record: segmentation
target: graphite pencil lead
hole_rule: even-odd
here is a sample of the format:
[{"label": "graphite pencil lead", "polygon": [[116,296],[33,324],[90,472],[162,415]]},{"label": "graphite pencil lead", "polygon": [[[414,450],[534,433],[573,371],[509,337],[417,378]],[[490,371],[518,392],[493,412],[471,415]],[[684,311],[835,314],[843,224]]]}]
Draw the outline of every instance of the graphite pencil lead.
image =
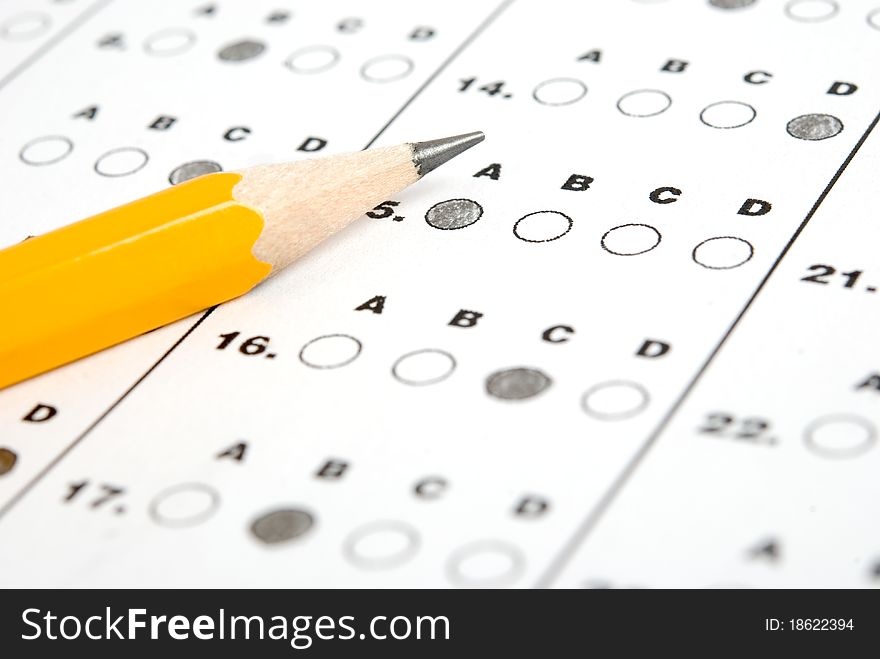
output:
[{"label": "graphite pencil lead", "polygon": [[413,153],[412,160],[420,177],[423,176],[451,159],[484,140],[485,136],[483,132],[474,132],[456,136],[435,140],[413,143],[412,147]]}]

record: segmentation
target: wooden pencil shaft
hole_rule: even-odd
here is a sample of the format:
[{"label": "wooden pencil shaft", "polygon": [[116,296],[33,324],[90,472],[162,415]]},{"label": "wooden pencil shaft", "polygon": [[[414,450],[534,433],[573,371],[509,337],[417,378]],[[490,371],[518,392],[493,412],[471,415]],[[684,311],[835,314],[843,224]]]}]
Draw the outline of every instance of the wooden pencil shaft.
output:
[{"label": "wooden pencil shaft", "polygon": [[264,228],[253,249],[255,258],[272,265],[274,273],[301,257],[325,239],[391,196],[418,180],[419,174],[413,160],[413,147],[409,143],[374,150],[300,162],[258,166],[240,171],[241,180],[232,191],[235,200],[260,212],[265,220]]},{"label": "wooden pencil shaft", "polygon": [[242,178],[232,191],[236,201],[258,210],[264,217],[264,229],[253,249],[254,256],[273,267],[272,274],[277,272],[309,251],[322,241],[424,175],[483,140],[483,133],[475,132],[437,140],[404,144],[337,156],[297,162],[253,167],[239,172]]}]

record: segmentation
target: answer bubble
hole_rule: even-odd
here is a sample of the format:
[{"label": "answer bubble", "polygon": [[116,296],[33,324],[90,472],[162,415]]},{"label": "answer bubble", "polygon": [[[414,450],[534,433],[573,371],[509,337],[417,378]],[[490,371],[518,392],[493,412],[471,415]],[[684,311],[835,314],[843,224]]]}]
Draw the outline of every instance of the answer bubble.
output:
[{"label": "answer bubble", "polygon": [[219,506],[220,498],[218,493],[214,489],[207,485],[199,483],[184,483],[169,488],[163,491],[154,498],[150,504],[149,509],[150,514],[154,521],[160,525],[175,528],[193,526],[203,522],[212,516]]},{"label": "answer bubble", "polygon": [[552,383],[552,379],[540,370],[533,368],[518,367],[509,369],[500,370],[493,373],[487,378],[485,385],[486,392],[491,396],[504,400],[521,400],[534,397],[546,390]]},{"label": "answer bubble", "polygon": [[300,509],[286,508],[272,511],[262,515],[253,521],[250,527],[251,532],[255,538],[267,544],[278,544],[302,536],[310,530],[314,523],[314,517],[309,513]]},{"label": "answer bubble", "polygon": [[331,334],[315,338],[304,345],[299,354],[300,360],[307,366],[318,369],[329,369],[341,367],[350,363],[359,356],[362,346],[359,340],[349,335],[343,334]]},{"label": "answer bubble", "polygon": [[266,46],[263,42],[249,39],[245,39],[225,45],[218,51],[217,56],[221,61],[228,62],[240,62],[250,60],[255,58],[262,54],[265,50]]},{"label": "answer bubble", "polygon": [[647,407],[649,402],[649,394],[643,386],[636,382],[621,380],[613,380],[596,384],[583,394],[581,400],[582,407],[589,415],[602,420],[623,420],[637,415]]},{"label": "answer bubble", "polygon": [[381,520],[364,525],[350,534],[343,545],[344,556],[356,566],[368,569],[387,569],[403,564],[415,555],[419,546],[419,535],[415,529],[406,523],[392,520]]},{"label": "answer bubble", "polygon": [[173,170],[168,177],[169,182],[174,185],[184,182],[203,175],[222,171],[222,166],[213,161],[205,160],[197,160],[182,164]]},{"label": "answer bubble", "polygon": [[333,67],[340,60],[340,55],[337,50],[329,46],[318,45],[303,48],[292,53],[288,56],[284,63],[288,68],[295,72],[309,74],[323,72]]},{"label": "answer bubble", "polygon": [[396,361],[392,367],[392,375],[402,383],[417,386],[433,384],[443,381],[451,375],[457,365],[453,355],[438,349],[423,349],[405,354]]},{"label": "answer bubble", "polygon": [[842,121],[833,115],[813,113],[799,116],[789,121],[786,127],[787,132],[792,136],[799,139],[811,141],[817,141],[827,139],[838,135],[843,129],[843,125]]},{"label": "answer bubble", "polygon": [[752,122],[756,116],[756,111],[752,106],[746,103],[737,101],[721,101],[709,105],[700,112],[700,120],[707,126],[720,129],[730,129],[744,126]]},{"label": "answer bubble", "polygon": [[791,0],[785,7],[785,11],[786,15],[793,19],[804,22],[814,22],[823,21],[829,19],[839,12],[839,7],[836,1],[830,0]]},{"label": "answer bubble", "polygon": [[45,14],[36,12],[26,12],[12,17],[0,24],[0,38],[10,41],[23,41],[39,37],[47,32],[51,26],[51,20],[49,16]]},{"label": "answer bubble", "polygon": [[71,140],[63,136],[54,135],[36,138],[24,145],[19,153],[19,158],[28,165],[41,166],[55,163],[67,157],[73,149],[73,144]]},{"label": "answer bubble", "polygon": [[14,467],[17,461],[17,454],[13,451],[4,447],[0,449],[0,477],[10,472]]},{"label": "answer bubble", "polygon": [[868,24],[875,29],[880,30],[880,7],[872,11],[867,15],[866,19]]},{"label": "answer bubble", "polygon": [[722,270],[736,268],[749,261],[754,256],[754,248],[749,242],[741,238],[732,236],[722,236],[707,239],[697,245],[692,252],[692,258],[698,264],[706,268]]},{"label": "answer bubble", "polygon": [[107,152],[98,158],[94,165],[95,171],[102,176],[111,177],[120,177],[130,175],[140,170],[147,164],[149,157],[145,151],[136,147],[120,147]]},{"label": "answer bubble", "polygon": [[573,225],[572,219],[561,212],[547,210],[530,213],[522,217],[514,224],[513,231],[514,235],[521,240],[532,243],[540,243],[553,241],[559,239],[570,231]]},{"label": "answer bubble", "polygon": [[652,250],[661,243],[661,234],[653,227],[647,224],[631,223],[612,228],[601,237],[601,247],[612,254],[629,256],[642,254]]},{"label": "answer bubble", "polygon": [[662,91],[654,89],[644,89],[630,92],[622,96],[617,103],[617,107],[620,112],[628,116],[642,118],[656,116],[666,111],[673,104],[670,96]]},{"label": "answer bubble", "polygon": [[483,212],[482,205],[470,199],[450,199],[436,204],[427,211],[425,217],[426,222],[432,227],[443,230],[454,230],[469,226],[481,219]]},{"label": "answer bubble", "polygon": [[587,92],[587,86],[581,81],[574,78],[553,78],[542,82],[537,85],[533,91],[533,98],[538,102],[544,105],[551,106],[559,106],[568,105],[576,102],[583,98]]},{"label": "answer bubble", "polygon": [[525,565],[524,556],[517,547],[502,541],[489,539],[477,541],[459,548],[450,556],[447,566],[447,575],[451,582],[457,586],[473,588],[496,588],[511,585],[521,576]]},{"label": "answer bubble", "polygon": [[391,54],[376,57],[369,60],[363,64],[360,70],[361,76],[368,81],[381,83],[397,81],[406,77],[414,70],[415,65],[410,59],[402,55]]},{"label": "answer bubble", "polygon": [[191,31],[184,28],[169,28],[153,34],[146,38],[143,45],[144,49],[148,54],[156,56],[171,56],[183,53],[192,47],[196,41],[196,35]]},{"label": "answer bubble", "polygon": [[812,422],[804,431],[804,440],[808,448],[815,453],[830,458],[851,458],[861,455],[873,447],[876,442],[876,430],[871,422],[859,416],[844,414],[838,414],[822,417]]}]

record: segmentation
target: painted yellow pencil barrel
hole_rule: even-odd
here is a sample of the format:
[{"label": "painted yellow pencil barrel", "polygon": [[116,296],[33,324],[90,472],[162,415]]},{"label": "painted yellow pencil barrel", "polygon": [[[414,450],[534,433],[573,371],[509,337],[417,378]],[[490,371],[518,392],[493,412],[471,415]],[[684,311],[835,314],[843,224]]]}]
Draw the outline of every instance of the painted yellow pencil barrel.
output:
[{"label": "painted yellow pencil barrel", "polygon": [[233,200],[232,189],[242,176],[231,172],[204,176],[18,244],[0,252],[0,388],[77,359],[245,293],[267,276],[272,266],[255,258],[251,251],[264,226],[260,213]]}]

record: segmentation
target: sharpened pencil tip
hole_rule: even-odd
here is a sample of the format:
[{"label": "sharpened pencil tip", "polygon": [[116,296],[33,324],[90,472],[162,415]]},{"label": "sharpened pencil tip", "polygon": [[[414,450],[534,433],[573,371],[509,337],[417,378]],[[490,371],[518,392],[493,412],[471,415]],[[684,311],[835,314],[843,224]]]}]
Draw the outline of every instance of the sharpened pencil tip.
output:
[{"label": "sharpened pencil tip", "polygon": [[413,143],[413,153],[412,160],[420,176],[423,176],[451,159],[484,140],[485,136],[483,132],[473,132],[461,135],[435,140]]}]

